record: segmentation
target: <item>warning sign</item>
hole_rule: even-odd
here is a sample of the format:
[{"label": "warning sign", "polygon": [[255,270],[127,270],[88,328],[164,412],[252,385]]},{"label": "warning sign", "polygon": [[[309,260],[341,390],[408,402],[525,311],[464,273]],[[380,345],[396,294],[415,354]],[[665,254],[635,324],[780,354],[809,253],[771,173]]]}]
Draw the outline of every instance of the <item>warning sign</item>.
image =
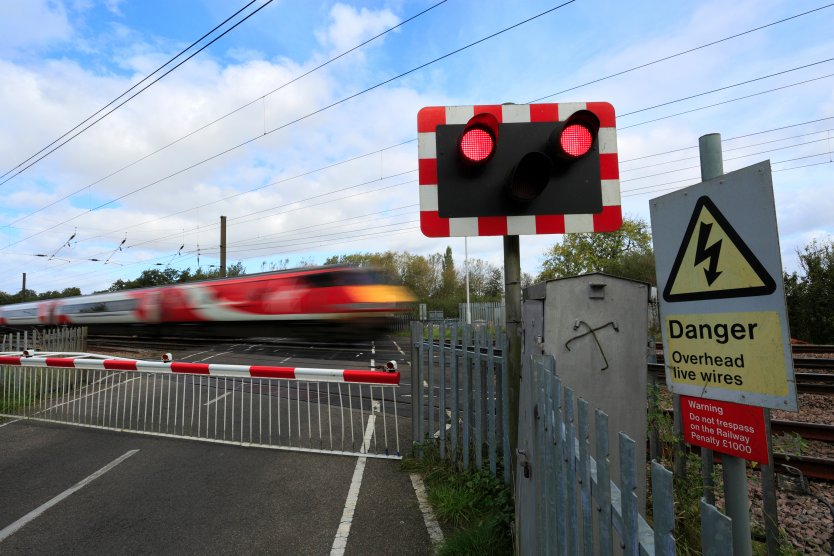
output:
[{"label": "warning sign", "polygon": [[768,295],[775,291],[775,282],[732,226],[707,196],[701,196],[696,203],[663,294],[665,301],[687,301],[745,296]]},{"label": "warning sign", "polygon": [[785,396],[788,392],[784,374],[784,355],[782,349],[782,333],[778,312],[754,312],[750,313],[725,313],[702,315],[670,315],[664,318],[670,360],[667,363],[671,381],[681,384],[720,388],[773,396]]},{"label": "warning sign", "polygon": [[680,404],[682,415],[682,428],[685,442],[767,465],[769,462],[763,409],[739,404],[681,396]]},{"label": "warning sign", "polygon": [[674,394],[786,410],[797,410],[797,401],[785,300],[770,162],[763,162],[650,200],[652,235],[655,257],[665,361],[667,385]]}]

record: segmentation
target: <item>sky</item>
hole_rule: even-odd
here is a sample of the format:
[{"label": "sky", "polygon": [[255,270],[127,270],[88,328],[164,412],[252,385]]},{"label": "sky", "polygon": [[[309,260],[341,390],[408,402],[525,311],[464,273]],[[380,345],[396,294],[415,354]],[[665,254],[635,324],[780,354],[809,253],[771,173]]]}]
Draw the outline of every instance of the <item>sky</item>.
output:
[{"label": "sky", "polygon": [[[148,268],[207,269],[219,264],[220,216],[227,216],[227,262],[242,262],[249,274],[280,264],[322,263],[331,255],[392,250],[428,255],[451,246],[458,264],[463,264],[464,238],[428,239],[419,230],[416,115],[421,107],[504,103],[609,101],[616,109],[623,213],[649,222],[649,199],[698,182],[698,137],[708,133],[722,134],[725,172],[771,159],[783,267],[789,272],[800,271],[797,253],[813,240],[828,241],[834,236],[834,34],[834,5],[819,1],[744,0],[691,2],[594,0],[550,1],[389,0],[354,2],[229,0],[0,0],[0,254],[4,260],[0,291],[19,291],[24,271],[28,288],[40,292],[78,286],[84,294],[105,289],[118,278],[132,279]],[[561,236],[522,236],[522,270],[536,276],[547,251]],[[469,238],[468,255],[502,265],[501,237]],[[229,21],[162,70],[153,72],[233,15]]]}]

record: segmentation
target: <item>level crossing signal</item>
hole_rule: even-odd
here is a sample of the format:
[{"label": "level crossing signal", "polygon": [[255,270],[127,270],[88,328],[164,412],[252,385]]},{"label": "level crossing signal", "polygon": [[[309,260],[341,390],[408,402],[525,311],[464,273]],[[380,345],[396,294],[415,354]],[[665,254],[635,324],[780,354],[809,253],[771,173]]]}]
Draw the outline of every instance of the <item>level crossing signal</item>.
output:
[{"label": "level crossing signal", "polygon": [[421,230],[430,237],[533,234],[614,231],[622,224],[614,108],[607,102],[583,103],[425,107],[418,114],[418,149],[421,216]]}]

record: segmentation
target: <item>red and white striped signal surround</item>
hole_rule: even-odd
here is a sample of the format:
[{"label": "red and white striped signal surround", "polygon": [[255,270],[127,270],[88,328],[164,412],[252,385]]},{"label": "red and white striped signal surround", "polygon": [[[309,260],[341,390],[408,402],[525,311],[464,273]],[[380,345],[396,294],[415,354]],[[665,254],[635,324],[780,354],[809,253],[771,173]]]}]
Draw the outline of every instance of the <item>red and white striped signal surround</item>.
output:
[{"label": "red and white striped signal surround", "polygon": [[[418,114],[418,150],[420,211],[421,229],[424,235],[432,237],[526,235],[616,231],[622,225],[622,215],[616,135],[615,111],[611,104],[604,102],[552,103],[521,105],[434,106],[421,109]],[[490,114],[500,123],[562,122],[580,110],[590,111],[599,119],[600,127],[598,132],[602,197],[602,212],[595,214],[549,214],[444,218],[439,216],[438,203],[436,128],[442,125],[467,124],[476,114]],[[562,148],[568,156],[580,157],[590,149],[592,138],[585,127],[572,134],[570,128],[582,126],[569,126],[560,140]],[[473,158],[484,157],[483,151],[475,151]]]}]

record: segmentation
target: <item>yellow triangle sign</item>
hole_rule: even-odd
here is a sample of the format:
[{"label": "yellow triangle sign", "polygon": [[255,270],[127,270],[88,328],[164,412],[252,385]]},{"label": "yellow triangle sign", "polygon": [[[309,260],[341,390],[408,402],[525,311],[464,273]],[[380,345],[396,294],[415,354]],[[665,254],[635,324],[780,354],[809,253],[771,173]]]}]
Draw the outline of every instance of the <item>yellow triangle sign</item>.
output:
[{"label": "yellow triangle sign", "polygon": [[691,301],[765,295],[775,292],[775,281],[708,196],[702,196],[696,202],[693,213],[664,289],[663,296],[667,302]]}]

